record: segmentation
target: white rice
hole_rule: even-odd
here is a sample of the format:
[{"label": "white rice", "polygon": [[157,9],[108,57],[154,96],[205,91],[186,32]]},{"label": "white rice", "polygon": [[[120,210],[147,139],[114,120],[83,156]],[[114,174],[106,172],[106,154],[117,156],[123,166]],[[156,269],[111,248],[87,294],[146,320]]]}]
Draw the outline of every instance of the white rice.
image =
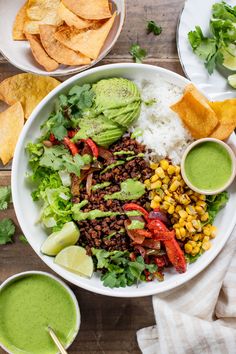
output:
[{"label": "white rice", "polygon": [[149,106],[142,102],[141,112],[140,116],[136,123],[131,128],[132,132],[140,129],[142,131],[142,135],[136,138],[139,142],[145,145],[152,150],[148,155],[154,160],[159,160],[167,157],[171,159],[174,164],[179,164],[184,151],[192,140],[190,133],[185,129],[178,115],[169,108],[171,104],[175,103],[182,95],[182,89],[164,80],[161,76],[157,76],[152,82],[145,80],[139,81],[135,81],[141,92],[143,102],[155,99],[157,102]]}]

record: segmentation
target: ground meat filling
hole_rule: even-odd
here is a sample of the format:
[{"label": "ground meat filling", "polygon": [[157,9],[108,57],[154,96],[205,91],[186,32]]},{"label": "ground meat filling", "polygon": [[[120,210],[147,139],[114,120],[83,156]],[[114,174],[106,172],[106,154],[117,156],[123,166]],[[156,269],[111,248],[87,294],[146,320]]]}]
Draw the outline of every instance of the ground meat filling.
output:
[{"label": "ground meat filling", "polygon": [[[142,182],[151,177],[152,171],[143,157],[136,157],[129,161],[126,161],[127,157],[135,156],[145,153],[145,147],[129,137],[124,137],[118,142],[112,145],[109,149],[112,153],[120,151],[133,151],[135,155],[129,155],[125,154],[119,155],[113,155],[113,163],[122,160],[126,162],[102,174],[100,172],[112,163],[99,157],[102,168],[93,172],[92,186],[109,181],[111,185],[105,188],[92,191],[90,196],[86,191],[86,181],[84,181],[80,187],[80,194],[78,198],[73,201],[78,202],[85,199],[89,202],[82,210],[86,212],[96,209],[103,211],[109,211],[123,213],[123,205],[129,202],[133,202],[142,206],[148,210],[150,204],[147,191],[139,200],[128,201],[112,200],[104,200],[105,194],[111,194],[120,190],[120,183],[129,178],[136,179]],[[124,229],[124,221],[128,218],[124,215],[120,215],[110,217],[100,218],[93,220],[87,220],[79,222],[80,234],[79,244],[85,247],[89,254],[92,247],[105,249],[109,251],[116,250],[132,250],[132,246],[131,241]]]}]

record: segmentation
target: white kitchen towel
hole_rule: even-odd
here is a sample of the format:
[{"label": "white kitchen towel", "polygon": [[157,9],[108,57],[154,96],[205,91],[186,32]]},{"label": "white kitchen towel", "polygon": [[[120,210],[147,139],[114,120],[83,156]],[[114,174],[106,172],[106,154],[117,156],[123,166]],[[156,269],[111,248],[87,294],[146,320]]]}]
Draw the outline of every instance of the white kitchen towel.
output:
[{"label": "white kitchen towel", "polygon": [[176,289],[159,295],[153,296],[153,305],[156,322],[155,326],[142,329],[137,332],[137,338],[139,346],[143,354],[236,354],[236,227],[224,248],[212,263],[201,273],[185,284]]}]

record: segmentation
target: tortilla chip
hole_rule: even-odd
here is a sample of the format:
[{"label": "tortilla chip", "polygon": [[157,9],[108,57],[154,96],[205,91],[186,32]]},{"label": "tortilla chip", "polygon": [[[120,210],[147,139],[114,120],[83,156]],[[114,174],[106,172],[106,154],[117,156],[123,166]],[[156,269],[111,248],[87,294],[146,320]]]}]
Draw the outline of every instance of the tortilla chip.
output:
[{"label": "tortilla chip", "polygon": [[20,102],[17,102],[6,110],[0,113],[0,142],[1,140],[0,149],[0,158],[5,166],[10,160],[13,156],[16,144],[19,136],[24,124],[24,112]]},{"label": "tortilla chip", "polygon": [[60,25],[63,21],[59,18],[58,13],[58,9],[60,2],[60,0],[28,0],[27,12],[28,20],[25,22],[24,27],[24,32],[26,32],[32,34],[39,34],[39,25],[45,24],[52,25],[56,25],[56,26]]},{"label": "tortilla chip", "polygon": [[63,4],[71,11],[78,16],[84,19],[97,20],[110,18],[112,15],[110,11],[109,3],[108,0],[62,0]]},{"label": "tortilla chip", "polygon": [[25,40],[25,37],[23,29],[24,29],[24,24],[27,18],[27,11],[26,13],[27,7],[27,0],[26,3],[21,7],[16,16],[14,21],[12,33],[13,40]]},{"label": "tortilla chip", "polygon": [[56,26],[46,25],[41,25],[40,28],[40,37],[42,44],[48,55],[58,62],[62,64],[69,65],[85,65],[90,63],[91,62],[90,58],[87,57],[80,53],[74,51],[68,48],[61,43],[56,39],[54,37],[57,28]]},{"label": "tortilla chip", "polygon": [[190,132],[193,137],[197,139],[207,137],[211,134],[218,124],[218,119],[215,113],[209,104],[206,98],[192,85],[185,90],[184,94],[180,100],[176,103],[170,107],[174,111],[179,115],[183,123],[187,128]]},{"label": "tortilla chip", "polygon": [[116,13],[114,13],[112,17],[103,24],[103,25],[96,29],[90,29],[86,31],[80,31],[73,28],[66,29],[65,31],[57,31],[55,34],[55,38],[61,43],[67,47],[73,50],[78,51],[82,53],[88,57],[95,59],[98,57],[101,50],[110,31],[115,19]]},{"label": "tortilla chip", "polygon": [[51,77],[36,75],[29,73],[20,73],[22,74],[15,75],[6,79],[0,83],[0,99],[10,105],[14,104],[17,102],[21,102],[25,115],[26,120],[33,110],[42,99],[53,89],[61,83],[59,81]]},{"label": "tortilla chip", "polygon": [[236,127],[236,99],[230,99],[220,102],[209,102],[209,104],[216,114],[219,121],[219,125],[216,128],[211,134],[210,137],[215,138],[222,140],[224,140],[228,138],[234,130]]},{"label": "tortilla chip", "polygon": [[30,44],[30,45],[32,51],[32,53],[36,61],[42,66],[43,66],[46,71],[53,71],[57,69],[59,65],[54,59],[50,58],[44,49],[40,41],[36,35],[33,35],[26,33],[26,37]]},{"label": "tortilla chip", "polygon": [[58,8],[58,16],[69,26],[73,26],[78,29],[81,29],[90,27],[93,22],[94,21],[85,20],[77,16],[63,5],[63,3],[61,2]]}]

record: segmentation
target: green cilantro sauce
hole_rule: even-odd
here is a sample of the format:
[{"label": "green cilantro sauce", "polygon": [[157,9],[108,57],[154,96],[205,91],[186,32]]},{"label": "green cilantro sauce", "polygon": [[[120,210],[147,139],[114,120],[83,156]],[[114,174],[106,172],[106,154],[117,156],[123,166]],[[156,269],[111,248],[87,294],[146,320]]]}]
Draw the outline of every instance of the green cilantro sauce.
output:
[{"label": "green cilantro sauce", "polygon": [[219,188],[224,186],[229,179],[232,173],[232,162],[229,154],[225,148],[221,145],[215,142],[207,141],[195,146],[188,154],[185,160],[184,168],[187,177],[190,182],[196,187],[200,189],[212,191]]},{"label": "green cilantro sauce", "polygon": [[11,283],[0,291],[0,342],[10,351],[15,354],[55,354],[59,352],[47,332],[47,326],[49,325],[53,328],[64,345],[66,345],[71,341],[76,329],[76,311],[74,303],[70,296],[64,287],[53,279],[47,276],[38,274],[34,274],[19,279]]},{"label": "green cilantro sauce", "polygon": [[132,200],[141,198],[145,192],[145,185],[142,183],[138,181],[136,181],[132,179],[128,179],[126,180],[120,184],[121,188],[121,190],[120,191],[109,195],[105,195],[104,198],[106,200],[112,199],[123,200]]}]

